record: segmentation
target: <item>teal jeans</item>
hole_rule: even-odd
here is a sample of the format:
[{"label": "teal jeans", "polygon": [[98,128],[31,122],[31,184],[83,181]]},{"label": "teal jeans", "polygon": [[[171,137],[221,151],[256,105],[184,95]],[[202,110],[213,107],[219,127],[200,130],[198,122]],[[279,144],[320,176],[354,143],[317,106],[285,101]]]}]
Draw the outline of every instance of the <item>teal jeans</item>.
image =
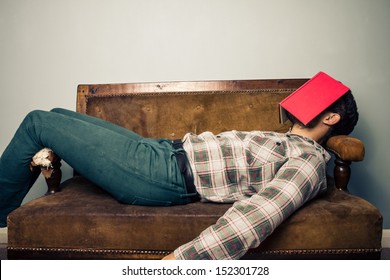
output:
[{"label": "teal jeans", "polygon": [[175,150],[170,140],[166,139],[151,139],[145,138],[129,130],[97,118],[62,109],[54,109],[50,112],[42,111],[34,111],[28,114],[21,124],[10,143],[7,147],[0,159],[0,226],[6,226],[6,218],[8,214],[19,206],[36,179],[32,177],[29,167],[32,157],[43,147],[51,148],[55,153],[79,173],[111,194],[114,198],[123,203],[129,204],[163,206],[185,204],[190,203],[197,193],[187,193],[184,179],[177,164],[175,154],[185,152],[181,150]]}]

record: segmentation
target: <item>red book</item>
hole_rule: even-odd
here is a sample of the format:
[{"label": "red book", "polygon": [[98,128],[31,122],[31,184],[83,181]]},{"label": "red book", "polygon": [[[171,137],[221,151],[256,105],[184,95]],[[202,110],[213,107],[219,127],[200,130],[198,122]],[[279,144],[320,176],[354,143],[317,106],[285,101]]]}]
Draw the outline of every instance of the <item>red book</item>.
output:
[{"label": "red book", "polygon": [[350,89],[324,72],[320,72],[291,94],[280,103],[281,113],[281,122],[284,123],[287,119],[284,110],[289,112],[305,125],[306,125],[342,96],[350,90]]}]

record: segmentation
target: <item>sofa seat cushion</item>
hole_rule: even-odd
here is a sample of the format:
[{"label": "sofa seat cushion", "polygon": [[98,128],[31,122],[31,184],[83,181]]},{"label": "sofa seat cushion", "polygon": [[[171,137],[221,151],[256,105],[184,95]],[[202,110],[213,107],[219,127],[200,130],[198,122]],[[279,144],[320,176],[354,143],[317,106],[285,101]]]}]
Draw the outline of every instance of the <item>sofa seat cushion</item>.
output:
[{"label": "sofa seat cushion", "polygon": [[[161,207],[134,206],[121,204],[104,191],[82,177],[74,177],[63,183],[60,192],[31,201],[11,213],[8,218],[9,253],[26,251],[38,253],[45,252],[62,252],[61,258],[158,258],[196,237],[202,230],[216,222],[218,218],[224,214],[231,205],[199,202],[181,206]],[[283,223],[259,248],[251,250],[246,256],[299,252],[314,252],[318,250],[341,252],[380,252],[381,244],[382,218],[377,209],[364,200],[331,187],[329,192],[304,206]]]}]

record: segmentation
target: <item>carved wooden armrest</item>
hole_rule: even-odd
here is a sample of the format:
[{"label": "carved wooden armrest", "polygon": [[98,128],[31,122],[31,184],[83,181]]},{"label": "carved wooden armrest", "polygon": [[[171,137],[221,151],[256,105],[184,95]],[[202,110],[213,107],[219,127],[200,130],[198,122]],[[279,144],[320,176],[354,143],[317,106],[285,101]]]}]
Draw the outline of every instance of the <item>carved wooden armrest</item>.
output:
[{"label": "carved wooden armrest", "polygon": [[326,148],[330,151],[335,154],[336,158],[335,161],[334,174],[335,184],[337,188],[344,191],[348,191],[347,186],[350,178],[351,172],[350,165],[352,161],[361,161],[364,159],[365,151],[364,143],[360,140],[356,138],[343,135],[331,137],[326,144]]},{"label": "carved wooden armrest", "polygon": [[45,178],[48,188],[47,195],[55,193],[60,191],[60,184],[62,175],[61,166],[61,160],[51,149],[45,148],[33,156],[30,166],[31,171],[33,172],[33,176],[38,176],[40,171]]}]

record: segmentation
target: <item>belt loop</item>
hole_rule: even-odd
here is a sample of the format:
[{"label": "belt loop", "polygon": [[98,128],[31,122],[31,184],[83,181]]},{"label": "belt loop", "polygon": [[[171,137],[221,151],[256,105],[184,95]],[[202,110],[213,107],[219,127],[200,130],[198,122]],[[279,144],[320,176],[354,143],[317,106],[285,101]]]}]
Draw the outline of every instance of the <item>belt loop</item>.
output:
[{"label": "belt loop", "polygon": [[175,150],[182,149],[183,149],[183,143],[181,139],[174,139],[176,140],[172,140],[172,145]]}]

